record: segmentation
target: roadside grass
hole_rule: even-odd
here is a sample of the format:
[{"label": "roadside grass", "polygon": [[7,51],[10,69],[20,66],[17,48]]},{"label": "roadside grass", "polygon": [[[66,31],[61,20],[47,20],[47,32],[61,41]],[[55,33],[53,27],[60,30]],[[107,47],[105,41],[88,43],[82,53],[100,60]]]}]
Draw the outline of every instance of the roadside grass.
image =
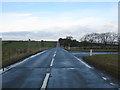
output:
[{"label": "roadside grass", "polygon": [[31,42],[25,41],[2,41],[2,67],[5,67],[12,64],[24,59],[25,58],[31,55],[36,54],[36,53],[44,50],[47,49],[55,48],[56,47],[56,43],[58,42],[50,41],[46,41],[42,42],[38,41],[29,41]]},{"label": "roadside grass", "polygon": [[[118,52],[118,49],[92,49],[94,53],[95,52]],[[89,52],[91,50],[89,49],[85,49],[77,48],[73,48],[67,49],[69,48],[64,48],[65,50],[70,51],[76,51]]]},{"label": "roadside grass", "polygon": [[116,78],[116,79],[120,78],[117,76],[120,76],[120,69],[118,67],[118,54],[103,54],[99,55],[87,56],[83,58],[86,62],[94,66],[100,70]]}]

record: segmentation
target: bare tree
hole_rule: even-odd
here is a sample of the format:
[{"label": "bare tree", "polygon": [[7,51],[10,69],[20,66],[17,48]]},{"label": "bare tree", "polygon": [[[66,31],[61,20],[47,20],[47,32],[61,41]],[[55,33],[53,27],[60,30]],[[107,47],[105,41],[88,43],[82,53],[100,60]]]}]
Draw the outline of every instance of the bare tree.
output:
[{"label": "bare tree", "polygon": [[92,47],[93,43],[97,43],[99,44],[96,44],[101,46],[102,43],[102,47],[109,47],[114,44],[115,45],[114,43],[118,42],[118,34],[109,32],[105,33],[97,33],[87,34],[83,36],[80,40],[80,41],[88,43],[91,43],[88,45]]}]

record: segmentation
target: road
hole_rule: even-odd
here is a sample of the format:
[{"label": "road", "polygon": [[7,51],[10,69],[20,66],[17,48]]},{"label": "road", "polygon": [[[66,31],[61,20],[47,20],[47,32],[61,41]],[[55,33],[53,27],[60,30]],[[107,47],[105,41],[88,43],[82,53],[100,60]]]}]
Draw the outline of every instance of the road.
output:
[{"label": "road", "polygon": [[34,88],[38,89],[45,88],[114,88],[114,86],[113,86],[107,82],[91,67],[85,63],[80,60],[79,60],[65,50],[64,50],[59,47],[59,44],[57,44],[56,48],[51,49],[46,51],[42,53],[38,53],[38,54],[21,63],[17,65],[11,69],[2,74],[2,83],[3,88]]}]

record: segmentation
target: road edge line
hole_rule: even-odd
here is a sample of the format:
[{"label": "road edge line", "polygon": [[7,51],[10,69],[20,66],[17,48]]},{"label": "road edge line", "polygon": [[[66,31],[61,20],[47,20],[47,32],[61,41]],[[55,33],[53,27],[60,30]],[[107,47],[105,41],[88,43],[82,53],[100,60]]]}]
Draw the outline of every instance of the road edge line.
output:
[{"label": "road edge line", "polygon": [[87,67],[93,69],[93,67],[92,67],[85,62],[74,56],[75,58]]},{"label": "road edge line", "polygon": [[[5,69],[4,67],[4,72],[2,67],[0,74],[2,74],[8,71],[13,68],[19,64],[20,64],[26,61],[30,58],[31,58],[31,56],[27,58],[22,61],[18,62],[6,67]],[[38,52],[39,55],[45,53],[46,51],[47,50],[43,51],[39,53]],[[33,54],[32,56],[34,56]],[[7,67],[8,67],[8,68],[7,69]],[[37,55],[37,54],[36,54],[36,55]]]}]

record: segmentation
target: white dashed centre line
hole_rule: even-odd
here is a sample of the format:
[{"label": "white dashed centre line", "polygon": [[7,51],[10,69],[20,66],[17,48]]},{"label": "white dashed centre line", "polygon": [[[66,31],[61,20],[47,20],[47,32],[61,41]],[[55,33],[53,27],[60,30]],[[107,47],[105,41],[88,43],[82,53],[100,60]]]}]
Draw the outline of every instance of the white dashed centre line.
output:
[{"label": "white dashed centre line", "polygon": [[45,89],[47,86],[48,80],[50,76],[50,73],[47,73],[44,79],[42,86],[40,90],[45,90]]},{"label": "white dashed centre line", "polygon": [[[48,81],[50,76],[50,73],[47,73],[44,79],[42,86],[40,90],[45,90],[47,86]],[[50,66],[50,67],[53,66],[54,59],[56,55],[56,50],[52,58],[52,60]]]},{"label": "white dashed centre line", "polygon": [[50,65],[51,66],[53,66],[54,59],[53,57]]},{"label": "white dashed centre line", "polygon": [[56,50],[52,58],[52,60],[50,66],[50,67],[53,66],[54,59],[56,55]]}]

